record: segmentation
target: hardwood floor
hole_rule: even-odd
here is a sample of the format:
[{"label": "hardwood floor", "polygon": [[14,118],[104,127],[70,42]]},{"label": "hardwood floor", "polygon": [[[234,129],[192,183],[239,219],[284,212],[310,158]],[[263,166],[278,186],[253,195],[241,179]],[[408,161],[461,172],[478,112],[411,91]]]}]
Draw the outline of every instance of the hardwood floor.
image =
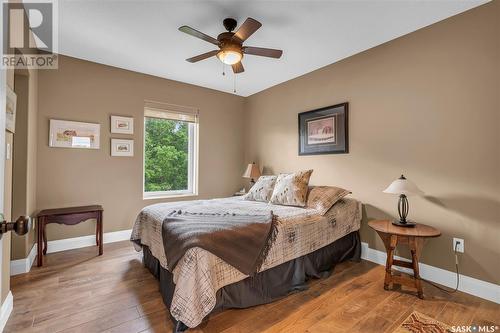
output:
[{"label": "hardwood floor", "polygon": [[[47,255],[43,268],[33,267],[30,273],[11,278],[11,286],[14,297],[14,308],[4,332],[171,332],[172,325],[158,290],[158,282],[141,263],[141,253],[136,253],[129,242],[105,244],[103,256],[97,257],[97,247],[86,248]],[[242,310],[229,310],[213,315],[210,320],[191,332],[392,332],[414,309],[450,325],[500,325],[500,305],[461,293],[450,296],[424,283],[425,300],[420,300],[410,291],[387,291],[383,290],[384,267],[364,261],[360,263],[346,262],[336,267],[334,274],[326,279],[312,281],[308,290],[291,295],[277,302]]]}]

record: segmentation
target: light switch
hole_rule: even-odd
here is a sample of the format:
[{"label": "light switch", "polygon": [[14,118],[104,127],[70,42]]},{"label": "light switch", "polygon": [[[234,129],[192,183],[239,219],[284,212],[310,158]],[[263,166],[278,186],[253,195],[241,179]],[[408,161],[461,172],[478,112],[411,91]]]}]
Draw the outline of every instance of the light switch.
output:
[{"label": "light switch", "polygon": [[6,145],[6,160],[10,160],[11,158],[11,145],[12,144],[8,143]]}]

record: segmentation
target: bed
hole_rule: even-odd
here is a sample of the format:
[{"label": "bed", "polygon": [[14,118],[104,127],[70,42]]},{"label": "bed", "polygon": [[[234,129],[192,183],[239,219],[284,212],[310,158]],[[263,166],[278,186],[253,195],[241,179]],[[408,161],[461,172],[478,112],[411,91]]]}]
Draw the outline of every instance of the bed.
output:
[{"label": "bed", "polygon": [[[143,251],[144,265],[160,280],[160,291],[178,330],[197,327],[210,313],[227,308],[242,308],[267,303],[285,296],[295,290],[304,288],[306,280],[311,277],[320,277],[337,263],[349,259],[359,260],[360,252],[359,230],[361,218],[361,202],[351,198],[343,198],[333,205],[326,214],[321,215],[314,208],[285,206],[245,200],[241,196],[216,199],[163,203],[147,206],[139,214],[134,225],[131,238],[137,251]],[[171,271],[169,270],[162,239],[162,224],[169,211],[187,209],[191,212],[210,213],[225,211],[235,214],[257,214],[272,211],[277,217],[277,235],[256,275],[250,276],[244,274],[215,255],[199,247],[189,248]]]}]

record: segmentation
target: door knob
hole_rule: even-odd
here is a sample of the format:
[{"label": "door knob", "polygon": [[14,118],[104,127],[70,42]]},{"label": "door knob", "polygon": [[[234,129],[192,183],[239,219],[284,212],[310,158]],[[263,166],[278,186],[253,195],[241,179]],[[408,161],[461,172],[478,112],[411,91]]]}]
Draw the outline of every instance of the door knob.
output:
[{"label": "door knob", "polygon": [[16,232],[16,234],[20,236],[24,235],[31,229],[32,221],[31,217],[27,216],[21,216],[14,222],[8,222],[4,220],[3,215],[4,214],[0,214],[1,218],[0,227],[0,238],[1,240],[2,235],[7,232],[12,230]]}]

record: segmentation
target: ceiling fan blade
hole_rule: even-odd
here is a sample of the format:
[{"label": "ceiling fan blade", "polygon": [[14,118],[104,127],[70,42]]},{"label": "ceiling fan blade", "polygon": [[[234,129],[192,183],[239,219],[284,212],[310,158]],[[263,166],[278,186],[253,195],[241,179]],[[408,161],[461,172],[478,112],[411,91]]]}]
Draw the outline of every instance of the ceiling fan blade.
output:
[{"label": "ceiling fan blade", "polygon": [[233,39],[235,37],[239,39],[239,40],[243,42],[262,26],[262,24],[256,20],[252,18],[247,18],[244,23],[240,26],[236,33],[233,35]]},{"label": "ceiling fan blade", "polygon": [[265,48],[255,47],[250,47],[243,47],[242,49],[243,53],[252,55],[268,57],[275,58],[279,58],[281,57],[283,52],[282,50]]},{"label": "ceiling fan blade", "polygon": [[181,26],[179,29],[180,31],[208,42],[218,46],[219,45],[219,41],[218,40],[199,31],[188,26]]},{"label": "ceiling fan blade", "polygon": [[187,62],[194,63],[203,60],[216,55],[219,51],[220,50],[216,50],[201,54],[194,57],[186,59]]},{"label": "ceiling fan blade", "polygon": [[241,62],[241,61],[237,63],[232,65],[233,72],[236,74],[244,72],[244,68]]}]

